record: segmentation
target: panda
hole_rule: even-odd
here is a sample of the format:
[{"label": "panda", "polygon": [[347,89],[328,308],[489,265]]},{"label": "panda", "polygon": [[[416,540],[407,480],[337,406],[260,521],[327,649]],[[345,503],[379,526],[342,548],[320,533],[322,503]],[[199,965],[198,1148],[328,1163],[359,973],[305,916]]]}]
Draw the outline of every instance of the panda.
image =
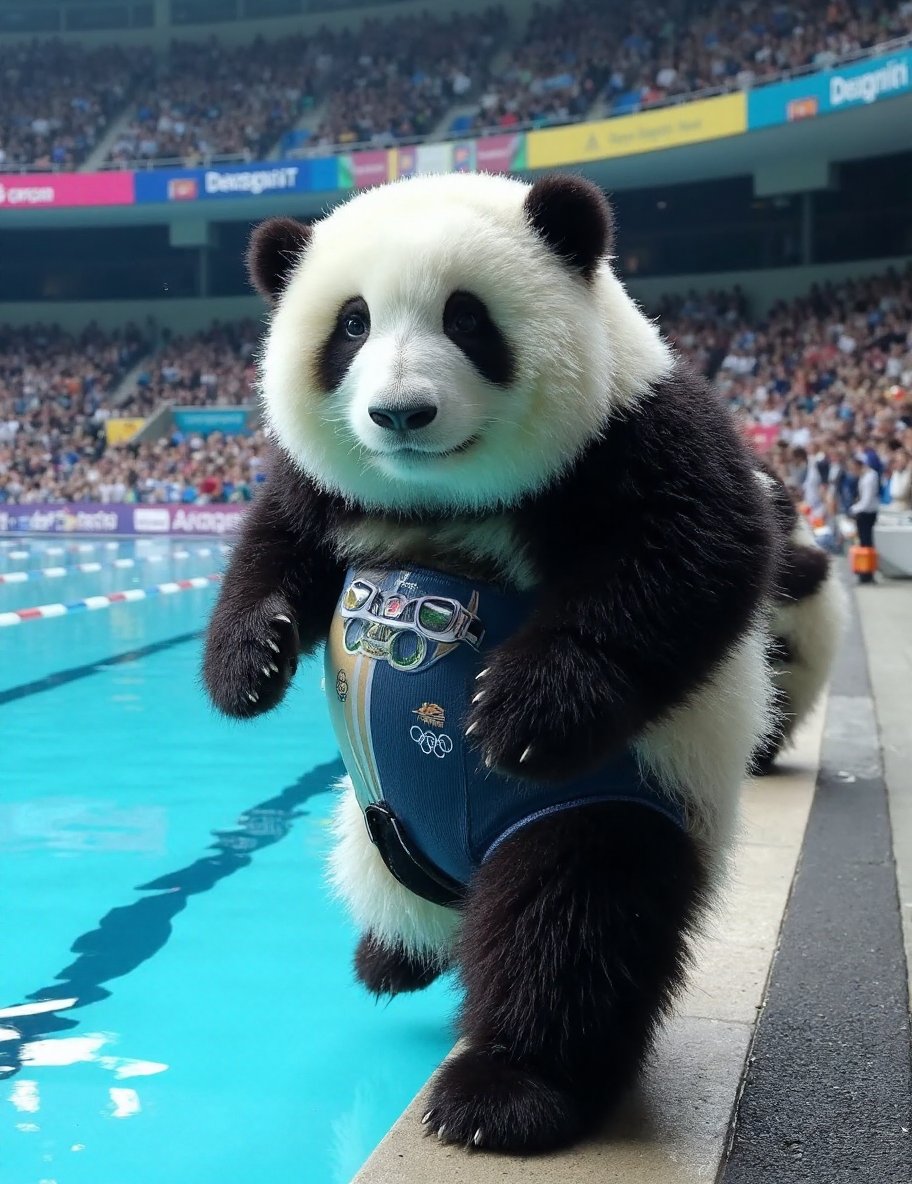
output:
[{"label": "panda", "polygon": [[600,1120],[632,1082],[685,977],[693,937],[725,872],[746,763],[767,728],[770,699],[763,616],[777,545],[767,500],[729,413],[641,312],[611,269],[612,215],[603,193],[581,177],[554,175],[527,182],[492,174],[417,176],[360,193],[311,226],[280,217],[255,228],[247,257],[252,281],[272,308],[259,366],[262,404],[275,449],[266,484],[245,516],[208,628],[202,673],[212,701],[226,715],[246,720],[279,704],[302,656],[325,646],[327,698],[348,774],[338,795],[330,876],[360,930],[355,975],[376,996],[418,990],[452,967],[461,979],[460,1046],[433,1081],[424,1127],[448,1144],[529,1154],[571,1144]]},{"label": "panda", "polygon": [[783,749],[787,748],[825,689],[847,620],[846,595],[830,556],[818,545],[808,521],[798,512],[785,485],[772,468],[763,465],[755,471],[769,497],[778,538],[775,578],[768,608],[771,659],[774,691],[774,713],[771,727],[753,754],[751,771],[760,776],[770,773]]}]

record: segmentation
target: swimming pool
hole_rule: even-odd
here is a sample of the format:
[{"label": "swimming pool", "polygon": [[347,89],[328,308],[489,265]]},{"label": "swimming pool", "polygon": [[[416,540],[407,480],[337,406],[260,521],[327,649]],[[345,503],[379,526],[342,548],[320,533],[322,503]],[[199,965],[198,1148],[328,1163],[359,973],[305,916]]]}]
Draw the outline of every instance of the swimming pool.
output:
[{"label": "swimming pool", "polygon": [[[216,719],[197,684],[201,637],[217,584],[0,629],[0,951],[0,1180],[5,1184],[196,1184],[346,1184],[452,1043],[453,986],[445,981],[420,994],[377,1005],[354,982],[350,967],[356,934],[323,883],[332,782],[341,769],[322,699],[320,662],[303,664],[284,705],[272,716],[244,726]],[[218,542],[0,540],[0,574],[65,567],[65,573],[0,582],[0,613],[211,574],[225,558]]]}]

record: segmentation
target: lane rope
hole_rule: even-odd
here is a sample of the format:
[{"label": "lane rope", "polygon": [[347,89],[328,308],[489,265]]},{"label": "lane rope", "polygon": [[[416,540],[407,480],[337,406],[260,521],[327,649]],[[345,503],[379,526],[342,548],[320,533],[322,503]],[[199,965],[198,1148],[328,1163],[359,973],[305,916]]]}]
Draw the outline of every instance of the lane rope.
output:
[{"label": "lane rope", "polygon": [[91,596],[68,604],[60,603],[47,604],[0,613],[0,628],[19,625],[25,622],[61,616],[82,611],[96,611],[106,609],[117,603],[140,601],[156,596],[170,595],[190,590],[204,588],[222,579],[220,572],[204,576],[194,577],[161,583],[145,589],[129,589],[102,595]]},{"label": "lane rope", "polygon": [[180,560],[191,558],[209,558],[213,553],[211,548],[203,548],[195,551],[180,550],[165,554],[154,554],[133,558],[117,558],[108,563],[93,561],[66,566],[51,566],[43,568],[6,572],[0,572],[0,585],[18,583],[48,578],[59,578],[76,573],[95,573],[105,570],[133,568],[143,563],[155,563],[164,562],[169,559]]}]

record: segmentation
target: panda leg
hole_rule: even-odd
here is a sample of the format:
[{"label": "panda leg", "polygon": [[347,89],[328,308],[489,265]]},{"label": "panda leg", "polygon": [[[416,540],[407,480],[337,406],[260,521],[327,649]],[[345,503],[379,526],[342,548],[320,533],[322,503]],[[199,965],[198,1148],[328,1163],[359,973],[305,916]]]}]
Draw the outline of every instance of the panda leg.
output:
[{"label": "panda leg", "polygon": [[644,806],[618,803],[583,807],[531,823],[498,847],[476,875],[466,903],[457,957],[467,994],[460,1024],[466,1047],[443,1066],[432,1087],[424,1125],[444,1141],[512,1153],[542,1152],[571,1143],[595,1123],[631,1083],[683,978],[688,960],[688,937],[705,897],[705,874],[694,842],[668,819]]},{"label": "panda leg", "polygon": [[402,944],[386,945],[369,931],[362,935],[355,952],[354,965],[356,978],[375,996],[392,995],[421,990],[428,986],[441,974],[444,967],[439,959],[421,956],[407,950]]}]

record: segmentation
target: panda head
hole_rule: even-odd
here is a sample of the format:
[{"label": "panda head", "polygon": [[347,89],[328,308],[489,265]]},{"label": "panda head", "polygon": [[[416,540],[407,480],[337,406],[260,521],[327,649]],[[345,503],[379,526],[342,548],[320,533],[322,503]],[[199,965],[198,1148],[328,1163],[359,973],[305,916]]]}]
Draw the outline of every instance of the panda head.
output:
[{"label": "panda head", "polygon": [[364,508],[409,512],[478,512],[513,504],[558,476],[615,415],[624,413],[671,365],[668,349],[610,269],[611,215],[602,193],[580,177],[556,176],[529,183],[476,173],[406,179],[359,194],[311,227],[286,218],[267,221],[255,230],[247,259],[253,283],[274,307],[260,363],[262,397],[271,434],[299,468],[321,486]]}]

